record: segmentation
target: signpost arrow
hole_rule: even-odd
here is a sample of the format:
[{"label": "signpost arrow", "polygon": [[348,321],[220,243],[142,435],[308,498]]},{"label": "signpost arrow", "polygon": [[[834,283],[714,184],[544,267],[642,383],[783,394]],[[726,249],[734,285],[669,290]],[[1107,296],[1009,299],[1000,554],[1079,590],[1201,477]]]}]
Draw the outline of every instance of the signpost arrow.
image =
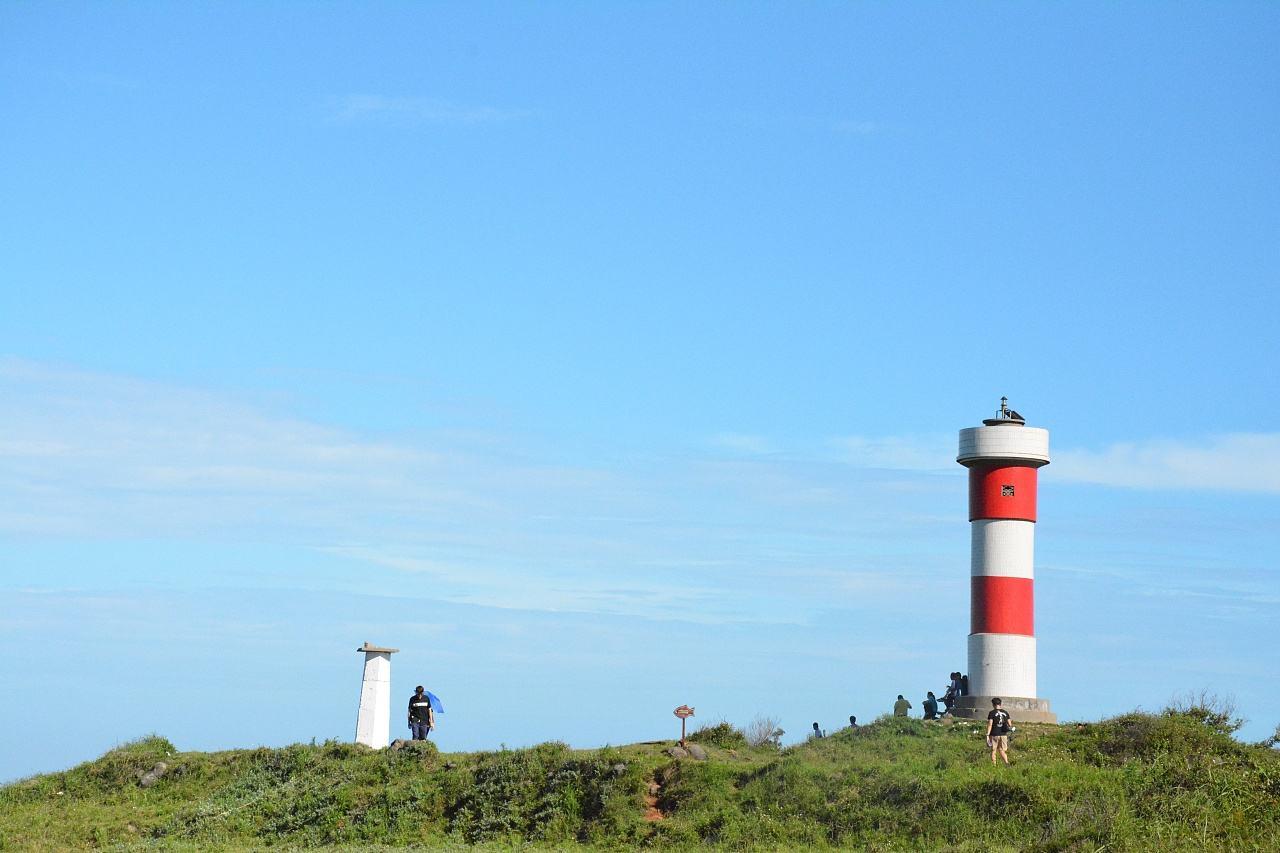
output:
[{"label": "signpost arrow", "polygon": [[672,712],[681,720],[681,734],[680,745],[683,749],[685,745],[686,722],[687,718],[694,716],[695,712],[693,708],[686,705],[681,705]]}]

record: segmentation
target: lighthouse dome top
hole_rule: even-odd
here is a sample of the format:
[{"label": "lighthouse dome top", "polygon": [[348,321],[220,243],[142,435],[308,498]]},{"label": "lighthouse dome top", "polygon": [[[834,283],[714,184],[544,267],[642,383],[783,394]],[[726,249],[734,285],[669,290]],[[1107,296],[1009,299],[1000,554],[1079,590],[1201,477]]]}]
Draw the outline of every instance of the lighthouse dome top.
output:
[{"label": "lighthouse dome top", "polygon": [[1006,398],[1001,397],[1001,405],[996,417],[985,419],[982,426],[962,429],[959,435],[959,448],[957,462],[966,466],[1003,460],[1038,467],[1048,464],[1050,460],[1048,450],[1048,431],[1041,428],[1027,427],[1025,419],[1017,412],[1008,407]]},{"label": "lighthouse dome top", "polygon": [[987,426],[1025,426],[1026,420],[1017,412],[1009,408],[1007,404],[1008,398],[1002,396],[1000,408],[997,413],[996,417],[992,418],[984,419],[983,424]]}]

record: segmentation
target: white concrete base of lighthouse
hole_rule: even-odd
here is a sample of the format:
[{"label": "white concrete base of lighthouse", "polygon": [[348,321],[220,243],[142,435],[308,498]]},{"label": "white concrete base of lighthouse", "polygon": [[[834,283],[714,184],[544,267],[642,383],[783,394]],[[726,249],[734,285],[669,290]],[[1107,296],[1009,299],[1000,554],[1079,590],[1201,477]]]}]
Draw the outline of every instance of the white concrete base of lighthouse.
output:
[{"label": "white concrete base of lighthouse", "polygon": [[[1050,709],[1050,703],[1047,699],[1010,696],[1000,696],[1002,706],[1010,715],[1012,721],[1015,726],[1020,722],[1057,723],[1057,716]],[[978,695],[966,695],[958,698],[951,710],[952,717],[962,719],[985,720],[993,707],[991,703],[992,696]]]}]

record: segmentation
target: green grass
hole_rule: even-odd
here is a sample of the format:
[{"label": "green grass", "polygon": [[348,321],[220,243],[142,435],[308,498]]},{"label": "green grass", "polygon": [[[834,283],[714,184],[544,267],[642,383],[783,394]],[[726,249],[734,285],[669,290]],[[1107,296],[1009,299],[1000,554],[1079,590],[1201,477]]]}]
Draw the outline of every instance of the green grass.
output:
[{"label": "green grass", "polygon": [[[0,788],[0,850],[234,850],[335,845],[364,850],[413,846],[434,849],[592,846],[601,848],[721,846],[730,849],[786,849],[801,846],[886,850],[1280,850],[1280,752],[1234,740],[1227,725],[1183,710],[1154,715],[1135,713],[1088,725],[1021,727],[1012,747],[1013,767],[992,767],[977,723],[937,723],[890,718],[784,750],[745,747],[729,726],[717,727],[702,737],[710,761],[670,760],[656,743],[578,752],[555,742],[523,750],[444,755],[428,744],[390,753],[337,743],[211,753],[178,752],[162,737],[146,737],[65,772],[38,776]],[[656,779],[662,820],[645,821],[645,796]],[[171,768],[155,786],[143,789],[137,779],[160,760]]]}]

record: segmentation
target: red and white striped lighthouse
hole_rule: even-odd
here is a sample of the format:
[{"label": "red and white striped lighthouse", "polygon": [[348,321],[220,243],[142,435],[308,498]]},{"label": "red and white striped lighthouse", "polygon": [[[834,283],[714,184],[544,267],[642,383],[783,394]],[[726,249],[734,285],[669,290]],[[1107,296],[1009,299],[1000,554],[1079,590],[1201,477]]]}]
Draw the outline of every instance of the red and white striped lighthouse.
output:
[{"label": "red and white striped lighthouse", "polygon": [[1037,697],[1037,656],[1034,623],[1034,533],[1037,514],[1037,471],[1049,462],[1047,429],[1027,427],[1023,418],[1008,407],[1004,397],[997,417],[984,420],[982,426],[960,430],[957,462],[969,469],[969,517],[971,524],[971,624],[968,639],[969,694],[961,698],[952,712],[961,717],[986,718],[992,697],[999,697],[1016,720],[1057,722],[1047,700]]}]

